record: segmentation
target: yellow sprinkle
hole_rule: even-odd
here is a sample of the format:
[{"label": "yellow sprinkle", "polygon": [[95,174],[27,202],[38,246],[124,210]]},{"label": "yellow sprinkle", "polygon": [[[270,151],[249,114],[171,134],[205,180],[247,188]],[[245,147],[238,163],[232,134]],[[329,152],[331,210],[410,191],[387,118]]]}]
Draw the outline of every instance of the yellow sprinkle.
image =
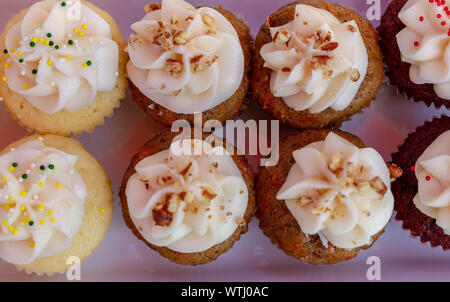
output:
[{"label": "yellow sprinkle", "polygon": [[9,197],[9,201],[13,202],[14,200],[14,198],[13,197]]},{"label": "yellow sprinkle", "polygon": [[5,82],[9,79],[5,76],[3,76],[2,79],[3,82]]},{"label": "yellow sprinkle", "polygon": [[21,190],[20,195],[24,197],[27,196],[27,192],[26,191],[22,191]]},{"label": "yellow sprinkle", "polygon": [[44,187],[46,185],[42,182],[40,182],[39,185],[40,187]]},{"label": "yellow sprinkle", "polygon": [[56,188],[60,189],[62,187],[61,183],[58,182],[56,185]]},{"label": "yellow sprinkle", "polygon": [[42,37],[40,37],[39,40],[40,43],[43,43],[44,42],[44,38]]},{"label": "yellow sprinkle", "polygon": [[10,63],[6,62],[5,62],[4,66],[5,68],[9,68],[10,67]]},{"label": "yellow sprinkle", "polygon": [[79,29],[78,28],[74,28],[74,31],[73,29],[74,33],[78,33],[79,31]]},{"label": "yellow sprinkle", "polygon": [[87,27],[86,23],[85,25],[84,23],[82,26],[82,29],[86,29]]},{"label": "yellow sprinkle", "polygon": [[25,211],[26,209],[26,208],[23,204],[20,208],[21,211]]},{"label": "yellow sprinkle", "polygon": [[105,209],[103,208],[101,209],[100,210],[101,213],[105,213]]},{"label": "yellow sprinkle", "polygon": [[7,177],[2,177],[2,181],[6,183],[7,181]]},{"label": "yellow sprinkle", "polygon": [[4,220],[3,223],[4,226],[8,226],[8,224],[9,224],[7,220]]},{"label": "yellow sprinkle", "polygon": [[39,204],[39,206],[38,206],[40,210],[42,210],[46,207],[45,206],[44,204]]},{"label": "yellow sprinkle", "polygon": [[53,215],[53,211],[51,209],[48,213],[48,215],[52,216]]},{"label": "yellow sprinkle", "polygon": [[52,60],[48,60],[47,63],[47,65],[52,65],[53,63],[53,61]]},{"label": "yellow sprinkle", "polygon": [[11,232],[15,235],[17,235],[19,231],[18,229],[15,229]]},{"label": "yellow sprinkle", "polygon": [[37,42],[37,38],[33,37],[35,38],[32,38],[32,42],[36,43]]},{"label": "yellow sprinkle", "polygon": [[14,229],[14,228],[11,224],[8,228],[9,231],[13,231]]},{"label": "yellow sprinkle", "polygon": [[72,58],[70,55],[67,55],[66,58],[69,62]]},{"label": "yellow sprinkle", "polygon": [[44,43],[45,45],[49,45],[49,40],[45,40]]},{"label": "yellow sprinkle", "polygon": [[10,205],[9,204],[5,204],[4,206],[5,210],[9,210],[10,209]]},{"label": "yellow sprinkle", "polygon": [[43,225],[47,222],[44,220],[42,220],[40,221],[41,225]]},{"label": "yellow sprinkle", "polygon": [[51,220],[53,223],[57,220],[53,217],[52,216]]},{"label": "yellow sprinkle", "polygon": [[24,54],[22,52],[18,52],[18,56],[20,57]]},{"label": "yellow sprinkle", "polygon": [[24,90],[28,90],[29,89],[29,85],[28,84],[24,84]]},{"label": "yellow sprinkle", "polygon": [[35,246],[35,242],[33,241],[32,240],[29,244],[30,248],[34,248]]},{"label": "yellow sprinkle", "polygon": [[84,36],[84,32],[79,32],[79,36],[81,37]]},{"label": "yellow sprinkle", "polygon": [[15,51],[14,47],[13,49],[12,47],[10,50],[11,53],[14,53]]},{"label": "yellow sprinkle", "polygon": [[84,63],[83,66],[83,68],[87,68],[88,64],[87,66],[87,63]]},{"label": "yellow sprinkle", "polygon": [[9,169],[9,171],[14,172],[15,170],[16,169],[12,166],[10,166]]}]

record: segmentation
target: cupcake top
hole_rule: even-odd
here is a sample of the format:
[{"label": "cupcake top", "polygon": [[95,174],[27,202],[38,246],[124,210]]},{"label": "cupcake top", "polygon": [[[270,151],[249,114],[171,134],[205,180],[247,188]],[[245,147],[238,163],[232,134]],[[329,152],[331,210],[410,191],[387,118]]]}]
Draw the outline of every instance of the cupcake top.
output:
[{"label": "cupcake top", "polygon": [[342,23],[333,15],[326,10],[303,4],[298,4],[295,8],[294,20],[286,24],[278,27],[270,27],[272,41],[261,48],[260,53],[265,62],[265,67],[272,70],[270,88],[273,95],[282,98],[287,106],[297,111],[307,110],[311,113],[319,113],[330,107],[337,111],[343,110],[352,102],[367,72],[368,57],[365,45],[355,20]]},{"label": "cupcake top", "polygon": [[450,129],[439,136],[424,152],[417,160],[415,167],[415,174],[418,181],[418,192],[414,197],[413,201],[417,208],[426,215],[436,219],[436,224],[442,228],[447,235],[450,235]]},{"label": "cupcake top", "polygon": [[[199,140],[184,139],[173,143],[170,148],[148,157],[139,162],[135,167],[136,173],[131,176],[127,184],[126,193],[130,216],[134,224],[143,237],[152,244],[158,246],[164,246],[174,251],[184,253],[192,253],[204,251],[217,244],[222,242],[232,235],[242,221],[247,208],[248,198],[248,189],[241,173],[235,162],[223,147],[212,147],[209,143]],[[182,143],[186,146],[201,147],[202,155],[184,155],[179,149]]]},{"label": "cupcake top", "polygon": [[338,248],[344,248],[348,249],[360,247],[371,243],[371,237],[381,231],[390,219],[393,209],[394,200],[390,188],[390,172],[383,159],[377,151],[371,148],[359,148],[334,133],[330,132],[324,141],[315,142],[293,152],[295,163],[290,170],[287,178],[277,195],[277,199],[285,201],[287,207],[298,223],[303,233],[307,235],[319,234],[324,246],[328,246],[328,241]]},{"label": "cupcake top", "polygon": [[401,53],[402,61],[406,62],[411,64],[409,72],[409,76],[411,81],[416,84],[433,84],[434,90],[437,96],[444,99],[450,99],[450,71],[448,67],[448,62],[450,55],[450,49],[447,44],[450,40],[450,12],[447,6],[440,4],[440,1],[418,0],[409,0],[397,15],[406,27],[396,35],[398,46]]},{"label": "cupcake top", "polygon": [[244,56],[237,32],[230,22],[217,10],[207,7],[196,8],[181,0],[163,0],[161,5],[157,4],[149,6],[147,15],[140,21],[132,25],[132,29],[137,33],[130,37],[127,49],[131,59],[127,66],[128,74],[131,80],[144,95],[160,105],[176,113],[189,114],[206,111],[218,105],[232,96],[239,87],[244,75]]},{"label": "cupcake top", "polygon": [[[23,19],[11,27],[6,36],[6,48],[3,52],[7,58],[4,67],[4,75],[1,79],[6,82],[11,90],[23,96],[34,106],[45,113],[50,114],[65,110],[72,112],[88,107],[94,100],[98,92],[111,91],[116,85],[119,57],[119,51],[117,43],[112,40],[110,25],[100,16],[84,4],[75,4],[69,5],[66,1],[47,0],[38,2],[29,8]],[[79,14],[75,13],[79,8]]]},{"label": "cupcake top", "polygon": [[63,252],[71,247],[73,237],[81,227],[84,214],[84,202],[87,195],[87,191],[84,181],[74,167],[78,157],[54,148],[46,147],[42,141],[34,140],[23,144],[0,157],[0,258],[10,263],[21,265],[29,264],[38,258],[55,255]]}]

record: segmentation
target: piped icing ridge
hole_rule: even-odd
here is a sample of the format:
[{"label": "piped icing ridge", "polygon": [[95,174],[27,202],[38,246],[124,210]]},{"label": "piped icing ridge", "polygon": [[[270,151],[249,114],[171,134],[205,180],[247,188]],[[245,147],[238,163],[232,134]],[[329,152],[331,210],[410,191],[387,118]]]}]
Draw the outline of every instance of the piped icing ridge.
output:
[{"label": "piped icing ridge", "polygon": [[353,100],[367,72],[368,57],[365,45],[355,20],[342,23],[328,11],[304,4],[298,4],[295,8],[294,20],[286,24],[278,27],[270,27],[272,41],[261,48],[260,53],[265,62],[264,67],[271,69],[272,73],[270,84],[272,94],[283,99],[287,106],[297,111],[307,110],[311,113],[319,113],[329,108],[339,111],[344,110]]},{"label": "piped icing ridge", "polygon": [[71,247],[73,238],[81,227],[84,214],[84,204],[87,194],[87,188],[81,176],[74,167],[78,157],[54,148],[46,147],[42,141],[34,140],[25,143],[7,153],[0,155],[0,258],[8,262],[18,265],[26,265],[37,259],[62,253]]},{"label": "piped icing ridge", "polygon": [[[75,112],[87,107],[93,102],[98,92],[105,92],[113,90],[117,81],[119,57],[119,49],[117,44],[112,38],[110,25],[99,15],[84,4],[72,4],[70,7],[67,1],[45,0],[36,3],[30,7],[22,20],[11,27],[6,36],[5,63],[3,81],[7,82],[10,89],[26,98],[32,105],[45,113],[50,114],[65,110],[69,112]],[[73,14],[74,9],[79,9],[79,16]]]},{"label": "piped icing ridge", "polygon": [[436,224],[442,228],[447,235],[450,235],[450,129],[439,136],[424,152],[417,160],[415,167],[415,174],[418,181],[418,192],[414,197],[413,201],[417,208],[426,215],[436,219]]},{"label": "piped icing ridge", "polygon": [[[233,159],[223,147],[213,147],[205,141],[185,139],[173,142],[170,148],[141,160],[136,166],[136,173],[129,178],[126,189],[126,194],[130,216],[136,228],[147,241],[156,246],[164,246],[177,252],[186,253],[202,252],[230,237],[243,221],[248,202],[248,189],[240,171]],[[174,151],[182,144],[202,146],[203,155],[185,155]]]},{"label": "piped icing ridge", "polygon": [[390,186],[390,174],[385,162],[378,152],[371,148],[359,148],[334,133],[330,132],[324,141],[315,142],[293,152],[295,163],[292,167],[285,182],[277,194],[277,199],[285,201],[287,207],[298,223],[303,233],[309,235],[318,234],[326,247],[330,241],[336,247],[348,249],[360,247],[371,243],[372,237],[383,229],[391,217],[394,201]]},{"label": "piped icing ridge", "polygon": [[130,60],[127,66],[129,76],[134,85],[146,96],[160,105],[176,113],[190,114],[209,110],[230,98],[240,86],[244,73],[244,56],[237,32],[231,23],[223,15],[213,8],[201,7],[197,9],[186,2],[181,0],[163,0],[161,5],[153,5],[149,7],[147,15],[140,21],[133,24],[132,29],[137,33],[130,37],[127,50],[130,56]]},{"label": "piped icing ridge", "polygon": [[398,46],[400,50],[402,62],[403,61],[411,64],[409,71],[409,77],[412,82],[416,84],[433,84],[434,90],[437,96],[444,99],[450,99],[450,50],[449,46],[450,36],[450,13],[447,6],[438,4],[441,1],[417,0],[409,0],[397,15],[406,27],[399,32],[396,36]]}]

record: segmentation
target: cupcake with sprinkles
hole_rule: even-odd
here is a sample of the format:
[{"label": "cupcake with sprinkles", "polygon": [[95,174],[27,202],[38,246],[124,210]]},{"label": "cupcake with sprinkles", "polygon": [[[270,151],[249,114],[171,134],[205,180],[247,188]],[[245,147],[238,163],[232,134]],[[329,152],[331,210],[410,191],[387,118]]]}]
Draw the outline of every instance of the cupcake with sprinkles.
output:
[{"label": "cupcake with sprinkles", "polygon": [[127,56],[124,50],[126,43],[117,25],[111,16],[88,2],[47,0],[38,2],[16,15],[6,26],[0,40],[0,46],[4,53],[0,57],[0,94],[6,107],[14,118],[27,129],[42,134],[54,134],[66,136],[73,134],[79,135],[84,131],[92,131],[94,127],[104,123],[104,118],[112,116],[114,109],[120,106],[120,100],[124,98],[128,84],[125,76]]},{"label": "cupcake with sprinkles", "polygon": [[417,128],[415,132],[410,134],[399,148],[397,153],[392,155],[393,160],[400,165],[406,173],[393,184],[393,192],[396,199],[395,208],[397,212],[396,219],[403,221],[403,228],[409,230],[413,236],[418,236],[423,243],[429,242],[432,247],[440,246],[445,250],[450,250],[450,117],[442,116]]},{"label": "cupcake with sprinkles", "polygon": [[35,135],[15,142],[3,150],[0,156],[0,259],[12,264],[21,270],[39,275],[61,273],[68,269],[71,257],[77,257],[81,262],[92,253],[101,243],[108,229],[113,214],[113,202],[110,182],[105,172],[98,162],[91,156],[77,140],[55,135],[39,136]]},{"label": "cupcake with sprinkles", "polygon": [[163,0],[161,4],[156,3],[145,6],[146,15],[143,19],[133,24],[131,28],[136,33],[130,36],[127,50],[130,57],[127,69],[135,102],[153,119],[168,126],[177,120],[187,120],[194,123],[194,113],[202,113],[203,121],[214,119],[223,122],[238,115],[244,104],[249,84],[248,74],[250,70],[250,36],[248,27],[232,13],[222,7],[195,7],[182,0]]},{"label": "cupcake with sprinkles", "polygon": [[252,74],[252,92],[257,102],[272,116],[293,128],[301,129],[310,128],[339,127],[343,122],[370,105],[380,87],[383,75],[382,59],[378,44],[378,37],[370,22],[351,10],[340,5],[322,1],[304,0],[288,4],[269,16],[256,37],[254,55],[254,64]]},{"label": "cupcake with sprinkles", "polygon": [[248,229],[248,224],[254,215],[255,201],[252,172],[244,157],[237,155],[235,149],[216,139],[211,140],[205,134],[203,138],[180,137],[175,133],[168,131],[149,140],[134,157],[123,179],[120,194],[123,213],[126,223],[136,237],[171,261],[182,265],[197,265],[211,262],[230,249]]},{"label": "cupcake with sprinkles", "polygon": [[400,94],[404,94],[410,99],[417,102],[422,101],[429,106],[433,103],[436,107],[445,106],[450,109],[450,72],[448,68],[448,58],[450,54],[449,42],[450,38],[450,5],[443,0],[393,0],[388,7],[382,18],[378,32],[382,41],[381,47],[387,69],[386,73],[391,85],[395,86]]}]

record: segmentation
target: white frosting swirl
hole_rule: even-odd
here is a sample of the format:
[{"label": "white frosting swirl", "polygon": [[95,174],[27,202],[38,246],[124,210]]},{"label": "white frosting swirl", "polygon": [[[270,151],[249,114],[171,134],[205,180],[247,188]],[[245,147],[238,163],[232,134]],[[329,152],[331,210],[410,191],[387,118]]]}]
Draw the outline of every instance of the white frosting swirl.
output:
[{"label": "white frosting swirl", "polygon": [[216,10],[208,7],[195,8],[182,0],[163,0],[161,7],[150,12],[140,21],[132,25],[132,29],[138,34],[131,36],[127,50],[131,59],[127,66],[129,76],[131,80],[143,94],[165,108],[177,113],[189,114],[206,111],[218,105],[232,96],[240,86],[244,73],[244,55],[236,30],[228,20]]},{"label": "white frosting swirl", "polygon": [[402,61],[406,62],[411,64],[409,72],[409,76],[411,81],[416,84],[433,84],[435,93],[440,97],[444,99],[450,99],[450,50],[449,46],[450,36],[450,17],[444,9],[445,5],[438,6],[436,3],[430,3],[429,0],[409,0],[403,7],[398,16],[400,20],[407,26],[396,35],[398,46],[401,53]]},{"label": "white frosting swirl", "polygon": [[[209,143],[199,140],[189,140],[174,141],[169,149],[145,158],[136,165],[136,173],[131,176],[127,184],[126,193],[131,218],[137,229],[147,241],[157,246],[165,246],[172,250],[183,253],[191,253],[204,251],[217,244],[222,242],[232,235],[245,215],[248,202],[248,192],[246,184],[236,164],[224,148],[220,147],[213,148]],[[175,155],[172,150],[181,143],[203,144],[204,155]]]},{"label": "white frosting swirl", "polygon": [[353,100],[367,72],[368,57],[365,45],[355,20],[342,23],[333,15],[325,10],[302,4],[298,4],[295,9],[294,20],[280,27],[271,27],[270,30],[273,41],[263,46],[260,53],[265,62],[264,66],[272,70],[270,86],[272,94],[283,99],[287,106],[297,111],[308,109],[310,113],[318,113],[330,108],[339,111],[344,110]]},{"label": "white frosting swirl", "polygon": [[[6,35],[7,60],[4,68],[5,78],[10,89],[22,95],[34,106],[45,113],[50,114],[65,110],[69,112],[74,112],[89,106],[95,98],[98,92],[110,91],[116,86],[119,55],[117,43],[111,39],[111,32],[110,25],[95,12],[83,4],[72,4],[80,7],[71,7],[67,4],[63,6],[61,1],[51,0],[38,2],[30,7],[23,20],[15,24]],[[69,13],[79,9],[80,17],[76,18]]]},{"label": "white frosting swirl", "polygon": [[277,195],[277,199],[283,200],[305,234],[309,235],[318,234],[327,247],[327,240],[337,247],[351,249],[371,243],[371,237],[383,229],[391,217],[394,200],[390,188],[390,173],[383,159],[376,150],[369,148],[360,149],[336,134],[330,133],[325,140],[313,143],[293,152],[293,156],[296,162],[291,169],[285,182]]},{"label": "white frosting swirl", "polygon": [[417,208],[426,215],[436,219],[436,224],[442,228],[447,235],[450,235],[450,129],[439,136],[424,152],[418,159],[415,165],[415,173],[418,180],[418,192],[414,197],[413,201]]},{"label": "white frosting swirl", "polygon": [[46,147],[42,141],[34,140],[23,144],[0,157],[0,258],[10,263],[21,265],[29,264],[38,258],[60,254],[71,247],[73,237],[81,227],[84,214],[84,204],[87,194],[86,186],[81,176],[74,168],[78,157],[54,148]]}]

